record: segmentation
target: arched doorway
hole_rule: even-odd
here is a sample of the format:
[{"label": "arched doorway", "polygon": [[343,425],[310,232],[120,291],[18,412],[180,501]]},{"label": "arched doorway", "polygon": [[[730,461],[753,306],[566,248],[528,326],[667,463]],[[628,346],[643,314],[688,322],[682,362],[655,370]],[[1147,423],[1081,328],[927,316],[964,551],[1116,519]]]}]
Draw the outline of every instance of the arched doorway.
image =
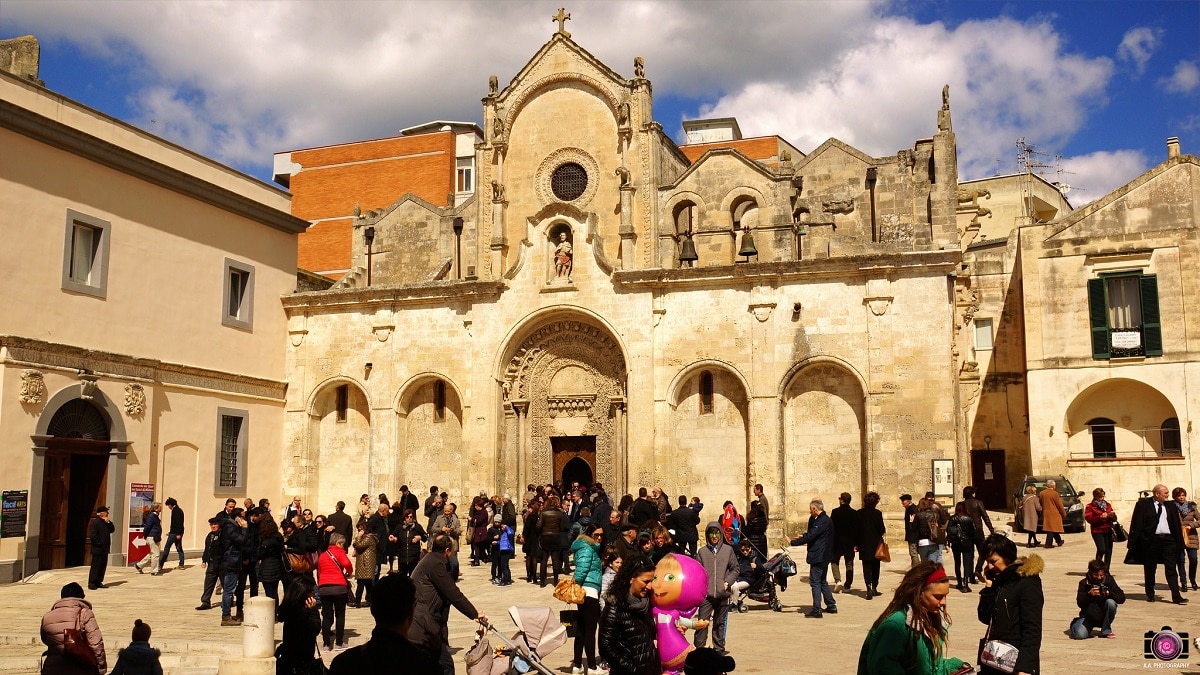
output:
[{"label": "arched doorway", "polygon": [[48,424],[42,487],[40,531],[38,551],[39,569],[54,569],[90,564],[90,548],[87,544],[87,528],[94,510],[103,503],[107,492],[109,452],[111,448],[109,427],[104,415],[86,399],[72,399],[58,408]]},{"label": "arched doorway", "polygon": [[574,457],[565,462],[561,471],[558,476],[562,481],[565,486],[571,486],[574,482],[578,482],[580,486],[589,487],[593,481],[593,474],[592,467],[581,457]]},{"label": "arched doorway", "polygon": [[609,489],[624,489],[624,430],[623,413],[626,375],[623,351],[611,332],[595,319],[576,312],[565,312],[512,340],[500,365],[505,414],[504,434],[497,468],[498,484],[507,491],[529,484],[545,484],[562,476],[569,462],[580,458],[590,471],[589,483],[599,481]]}]

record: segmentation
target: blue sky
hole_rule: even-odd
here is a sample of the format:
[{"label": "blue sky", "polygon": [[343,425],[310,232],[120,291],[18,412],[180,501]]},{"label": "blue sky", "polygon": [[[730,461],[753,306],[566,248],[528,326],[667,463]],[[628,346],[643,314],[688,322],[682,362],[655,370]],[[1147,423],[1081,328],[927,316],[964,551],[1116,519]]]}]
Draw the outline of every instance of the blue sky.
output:
[{"label": "blue sky", "polygon": [[[1200,0],[1118,2],[897,0],[775,2],[575,2],[567,6],[574,40],[619,72],[630,77],[634,55],[644,56],[655,95],[655,118],[679,140],[684,118],[736,116],[745,135],[779,134],[805,152],[834,136],[875,156],[889,155],[934,132],[942,85],[949,82],[962,179],[1014,170],[1016,141],[1023,137],[1064,169],[1073,204],[1094,200],[1165,158],[1165,138],[1179,135],[1184,152],[1200,153]],[[42,42],[41,77],[51,89],[269,181],[272,152],[392,135],[402,128],[433,119],[478,120],[489,74],[506,83],[551,35],[555,26],[549,18],[562,2],[527,1],[489,2],[207,2],[5,0],[0,6],[0,39],[34,33]]]}]

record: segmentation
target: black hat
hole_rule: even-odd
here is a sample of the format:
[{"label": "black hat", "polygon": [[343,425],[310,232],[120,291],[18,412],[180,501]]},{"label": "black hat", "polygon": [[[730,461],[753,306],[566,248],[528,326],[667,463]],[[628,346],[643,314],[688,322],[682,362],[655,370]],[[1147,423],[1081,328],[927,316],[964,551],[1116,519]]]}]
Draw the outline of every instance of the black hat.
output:
[{"label": "black hat", "polygon": [[96,511],[97,514],[102,513],[107,513],[110,511],[109,507],[102,505],[97,508]]},{"label": "black hat", "polygon": [[70,582],[62,587],[60,595],[60,598],[79,598],[81,599],[85,597],[84,591],[81,585],[76,582]]},{"label": "black hat", "polygon": [[905,493],[901,495],[900,495],[899,499],[902,501],[907,500],[911,502],[912,498],[911,494]]},{"label": "black hat", "polygon": [[933,491],[927,491],[924,496],[925,498],[929,498],[931,499],[935,497]]},{"label": "black hat", "polygon": [[731,656],[723,655],[711,648],[706,647],[693,650],[686,658],[683,672],[688,675],[716,675],[734,671],[736,666],[735,660]]},{"label": "black hat", "polygon": [[211,518],[207,520],[210,525],[215,524],[219,524],[221,521],[221,519],[214,517]]}]

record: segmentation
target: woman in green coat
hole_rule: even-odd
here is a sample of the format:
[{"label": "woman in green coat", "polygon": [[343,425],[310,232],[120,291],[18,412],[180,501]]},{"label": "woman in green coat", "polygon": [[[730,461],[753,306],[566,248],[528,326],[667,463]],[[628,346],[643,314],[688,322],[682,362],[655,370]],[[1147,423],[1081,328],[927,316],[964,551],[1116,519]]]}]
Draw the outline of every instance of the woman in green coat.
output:
[{"label": "woman in green coat", "polygon": [[948,675],[969,670],[962,659],[945,657],[943,652],[950,622],[946,607],[950,584],[943,567],[931,561],[924,561],[908,571],[896,590],[892,600],[870,629],[861,650],[857,671],[859,675]]}]

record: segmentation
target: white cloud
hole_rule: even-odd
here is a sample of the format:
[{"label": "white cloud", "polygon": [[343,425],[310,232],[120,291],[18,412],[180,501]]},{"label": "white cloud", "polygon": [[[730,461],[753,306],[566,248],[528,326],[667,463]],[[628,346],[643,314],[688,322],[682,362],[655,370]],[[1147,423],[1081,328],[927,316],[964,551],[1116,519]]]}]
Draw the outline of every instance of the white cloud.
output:
[{"label": "white cloud", "polygon": [[1144,74],[1148,61],[1160,46],[1163,30],[1158,28],[1142,27],[1135,27],[1126,32],[1117,50],[1118,59],[1130,63],[1134,69],[1135,77],[1140,77]]},{"label": "white cloud", "polygon": [[1159,84],[1167,91],[1173,93],[1189,93],[1200,90],[1200,65],[1195,61],[1184,61],[1177,63],[1171,76],[1160,79]]},{"label": "white cloud", "polygon": [[922,26],[904,18],[884,18],[871,25],[862,44],[840,53],[836,63],[785,82],[747,84],[700,111],[707,116],[736,116],[747,135],[779,133],[807,152],[832,135],[873,155],[889,155],[934,132],[943,82],[950,84],[953,123],[958,142],[960,175],[964,180],[992,174],[999,158],[1010,168],[1015,158],[1015,142],[1021,137],[1046,148],[1059,147],[1083,127],[1090,106],[1102,105],[1113,63],[1105,58],[1090,58],[1064,53],[1059,37],[1048,23],[1022,23],[1007,19],[966,22],[951,30],[939,22]]},{"label": "white cloud", "polygon": [[1069,201],[1076,208],[1101,198],[1113,190],[1124,185],[1146,171],[1150,166],[1150,162],[1142,151],[1125,149],[1113,151],[1099,151],[1083,155],[1063,158],[1061,164],[1065,173],[1059,179],[1049,178],[1050,181],[1059,180],[1073,186],[1067,196]]}]

